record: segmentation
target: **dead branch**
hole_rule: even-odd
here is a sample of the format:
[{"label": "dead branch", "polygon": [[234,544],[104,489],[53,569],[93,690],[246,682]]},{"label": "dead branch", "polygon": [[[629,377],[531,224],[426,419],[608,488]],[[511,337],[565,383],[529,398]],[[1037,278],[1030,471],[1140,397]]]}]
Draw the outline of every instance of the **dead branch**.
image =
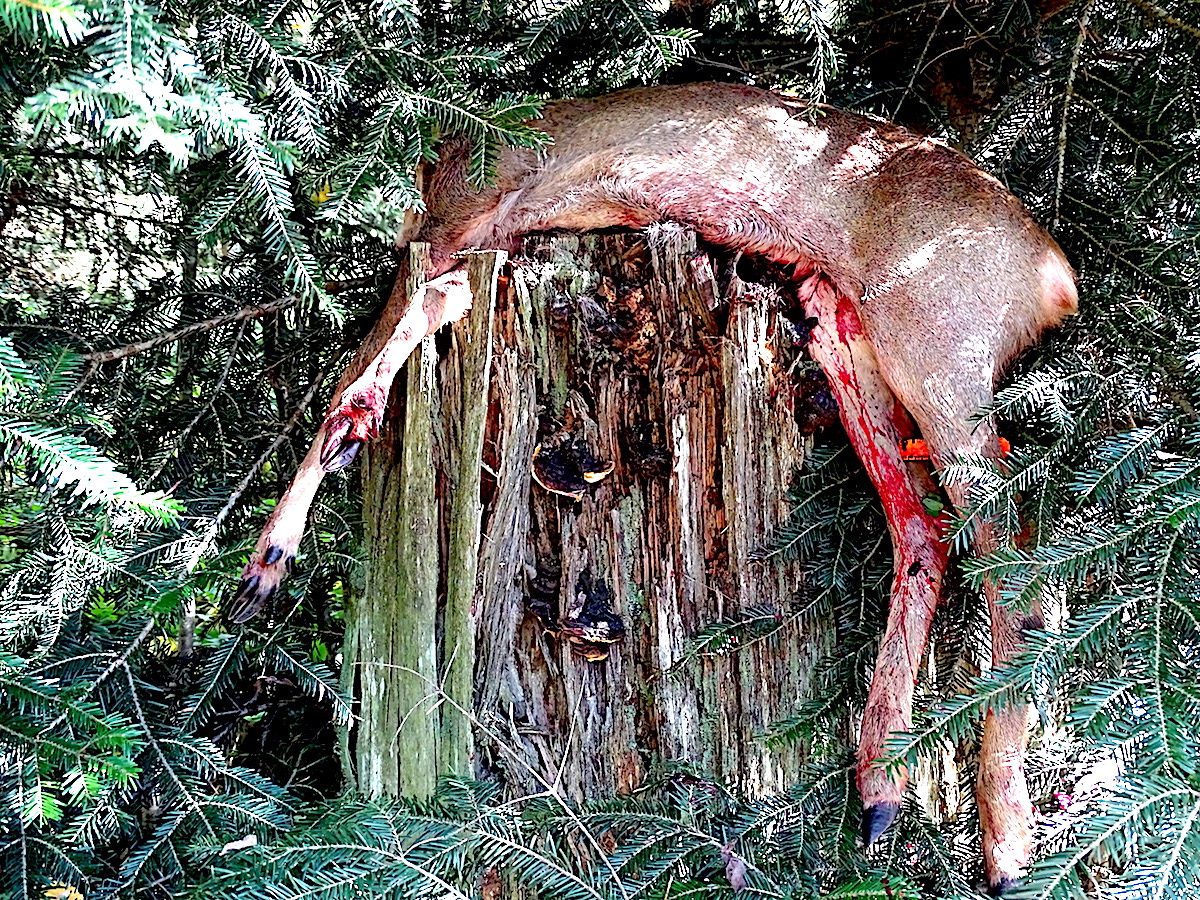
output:
[{"label": "dead branch", "polygon": [[359,290],[376,286],[383,280],[394,280],[394,271],[390,277],[384,274],[380,274],[338,281],[327,282],[324,286],[325,291],[330,294],[337,294],[352,290]]},{"label": "dead branch", "polygon": [[181,340],[190,336],[241,320],[255,318],[285,309],[295,302],[295,297],[289,296],[258,306],[248,306],[238,311],[199,322],[137,342],[120,347],[84,354],[83,358],[94,366],[121,359],[154,349],[165,344]]},{"label": "dead branch", "polygon": [[192,571],[212,544],[225,519],[239,503],[243,495],[268,459],[283,445],[298,424],[313,401],[330,367],[326,365],[319,370],[305,395],[270,445],[248,469],[222,508],[212,519],[193,551],[186,566],[187,571]]}]

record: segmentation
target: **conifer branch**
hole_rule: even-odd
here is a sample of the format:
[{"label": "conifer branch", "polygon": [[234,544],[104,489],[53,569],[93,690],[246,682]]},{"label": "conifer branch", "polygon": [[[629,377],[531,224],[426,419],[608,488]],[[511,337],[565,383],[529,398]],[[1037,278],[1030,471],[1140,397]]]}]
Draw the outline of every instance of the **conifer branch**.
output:
[{"label": "conifer branch", "polygon": [[244,307],[239,311],[215,317],[170,331],[150,338],[120,347],[82,354],[82,358],[93,365],[100,365],[143,353],[167,344],[179,341],[196,334],[206,332],[230,323],[248,319],[256,318],[286,309],[295,303],[295,296],[286,296],[265,304]]}]

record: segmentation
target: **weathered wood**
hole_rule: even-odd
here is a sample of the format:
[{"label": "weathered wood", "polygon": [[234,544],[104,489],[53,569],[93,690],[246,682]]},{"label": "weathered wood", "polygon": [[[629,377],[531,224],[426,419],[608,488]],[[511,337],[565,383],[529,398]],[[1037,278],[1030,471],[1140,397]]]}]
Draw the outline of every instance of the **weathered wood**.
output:
[{"label": "weathered wood", "polygon": [[[402,399],[402,415],[387,417],[379,437],[366,452],[363,470],[365,541],[369,560],[363,592],[351,605],[347,615],[346,664],[354,670],[358,716],[352,746],[359,789],[370,796],[393,795],[427,796],[435,789],[437,770],[437,633],[439,558],[436,469],[433,465],[437,354],[432,339],[426,339],[407,363],[392,397]],[[407,291],[411,297],[421,292],[428,251],[424,245],[412,245],[408,261]]]},{"label": "weathered wood", "polygon": [[[786,368],[796,355],[789,328],[763,290],[735,287],[732,305],[726,308],[706,260],[686,233],[663,245],[649,246],[641,236],[594,236],[529,242],[525,251],[535,262],[518,267],[513,278],[529,293],[534,328],[526,355],[536,368],[543,423],[550,419],[577,434],[616,469],[578,503],[535,488],[524,560],[541,582],[551,581],[560,612],[577,607],[582,588],[603,586],[631,632],[603,663],[586,663],[527,614],[520,622],[512,663],[522,685],[521,717],[482,704],[480,712],[504,729],[504,748],[489,747],[496,762],[518,749],[526,767],[504,767],[522,790],[539,789],[531,770],[560,783],[565,793],[576,798],[631,791],[661,762],[682,765],[753,792],[784,789],[799,772],[801,748],[768,749],[758,738],[769,724],[789,714],[808,689],[809,668],[825,637],[807,633],[790,614],[800,579],[799,564],[759,558],[787,516],[785,493],[806,446],[793,420]],[[753,608],[780,621],[775,634],[736,654],[698,652],[694,639],[703,626],[739,618]],[[531,442],[526,434],[508,437],[521,449]],[[600,270],[589,276],[580,268],[581,258]],[[503,442],[495,446],[498,461],[509,455]]]},{"label": "weathered wood", "polygon": [[474,254],[467,263],[474,304],[467,318],[452,327],[453,344],[442,367],[442,382],[446,395],[443,433],[447,439],[443,467],[451,473],[447,522],[448,548],[446,567],[446,592],[441,650],[446,705],[441,716],[440,774],[471,777],[474,746],[470,713],[473,708],[476,635],[473,611],[476,595],[482,516],[480,493],[484,435],[487,418],[492,356],[492,336],[499,277],[508,257],[504,252]]},{"label": "weathered wood", "polygon": [[[797,777],[804,755],[801,746],[768,747],[761,734],[809,693],[812,663],[827,647],[831,630],[810,630],[796,615],[801,565],[766,553],[787,516],[786,489],[807,448],[794,419],[791,371],[801,352],[772,292],[727,277],[724,289],[691,234],[665,232],[650,240],[641,234],[531,239],[503,277],[499,257],[482,255],[471,262],[477,309],[443,349],[439,391],[429,392],[429,345],[409,363],[410,387],[394,413],[404,420],[402,441],[389,424],[365,471],[369,594],[350,607],[347,644],[357,662],[361,721],[356,739],[360,787],[371,792],[427,793],[436,772],[464,772],[473,747],[458,706],[473,708],[476,775],[503,778],[511,795],[548,789],[574,799],[634,791],[655,768],[680,767],[751,793],[783,790]],[[530,477],[536,448],[569,439],[614,469],[575,500],[543,489]],[[585,660],[556,627],[602,597],[623,620],[627,638],[598,663]],[[747,618],[775,627],[734,652],[731,642],[696,641],[704,627]],[[441,565],[441,632],[428,627]],[[447,703],[433,711],[430,685],[440,685]],[[474,690],[465,688],[473,656]]]}]

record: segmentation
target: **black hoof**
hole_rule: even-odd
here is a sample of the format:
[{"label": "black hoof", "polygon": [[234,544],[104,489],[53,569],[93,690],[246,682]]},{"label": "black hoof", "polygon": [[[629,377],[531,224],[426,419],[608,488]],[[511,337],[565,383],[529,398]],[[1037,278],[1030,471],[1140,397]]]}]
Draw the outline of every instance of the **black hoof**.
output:
[{"label": "black hoof", "polygon": [[243,624],[255,618],[271,600],[275,594],[277,589],[273,587],[265,591],[259,589],[260,577],[256,575],[243,579],[224,612],[224,618],[227,623],[237,625]]},{"label": "black hoof", "polygon": [[341,470],[353,462],[365,441],[358,439],[345,439],[327,444],[321,458],[322,466],[326,472],[333,472]]},{"label": "black hoof", "polygon": [[1012,893],[1019,884],[1019,880],[1014,878],[1002,878],[997,883],[989,886],[988,891],[989,896],[996,897],[1004,897]]},{"label": "black hoof", "polygon": [[897,817],[900,807],[899,803],[882,802],[873,806],[865,808],[863,812],[861,834],[865,846],[869,846],[873,843],[887,830]]},{"label": "black hoof", "polygon": [[283,556],[283,550],[279,546],[271,545],[264,556],[263,561],[265,565],[271,565],[278,561]]}]

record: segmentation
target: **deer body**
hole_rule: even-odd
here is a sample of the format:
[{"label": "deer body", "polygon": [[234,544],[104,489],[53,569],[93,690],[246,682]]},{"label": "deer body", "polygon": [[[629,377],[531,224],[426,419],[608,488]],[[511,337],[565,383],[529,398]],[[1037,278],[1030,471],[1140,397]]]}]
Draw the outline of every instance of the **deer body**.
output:
[{"label": "deer body", "polygon": [[[690,225],[708,242],[789,264],[817,267],[858,303],[866,327],[882,358],[904,360],[921,371],[938,371],[951,359],[988,385],[972,398],[941,385],[935,406],[978,409],[1000,368],[1044,329],[1076,309],[1072,274],[1060,250],[1005,188],[956,151],[880,120],[824,108],[810,121],[805,106],[752,87],[706,84],[631,90],[593,100],[575,100],[550,105],[537,125],[554,139],[548,151],[508,151],[501,157],[496,186],[475,194],[466,185],[463,153],[452,153],[431,172],[427,190],[428,212],[421,227],[407,235],[432,244],[437,275],[450,266],[449,255],[465,247],[505,247],[522,234],[559,228],[580,231],[668,220]],[[910,376],[901,367],[886,366],[902,385]]]},{"label": "deer body", "polygon": [[[863,722],[858,775],[868,842],[885,829],[897,812],[904,780],[873,766],[889,733],[911,726],[912,689],[948,559],[937,521],[924,512],[920,498],[934,488],[928,472],[899,458],[898,441],[920,430],[937,465],[961,454],[1000,455],[994,429],[973,416],[991,400],[994,381],[1009,360],[1077,307],[1073,275],[1060,249],[1005,188],[954,150],[880,120],[826,109],[816,111],[762,90],[743,86],[703,84],[630,90],[605,97],[550,104],[536,125],[553,140],[546,150],[503,150],[496,185],[476,191],[467,184],[465,146],[450,143],[424,178],[425,214],[411,217],[399,241],[422,240],[431,244],[431,281],[422,302],[403,308],[393,299],[340,386],[317,441],[260,539],[229,617],[241,622],[255,614],[273,591],[295,549],[322,468],[340,468],[375,431],[396,370],[422,337],[466,311],[471,299],[454,254],[473,247],[508,249],[522,234],[557,229],[579,231],[673,221],[692,227],[704,240],[791,267],[798,299],[818,322],[810,349],[829,377],[848,435],[882,497],[897,557],[892,603]],[[989,880],[997,890],[1018,876],[1029,855],[1028,800],[1020,767],[1025,733],[1023,708],[992,714],[986,723],[979,798]],[[997,662],[1013,652],[1024,624],[998,604],[996,585],[988,587]],[[995,540],[986,524],[976,536],[979,549],[990,549]],[[962,488],[950,488],[950,500],[963,503]]]}]

